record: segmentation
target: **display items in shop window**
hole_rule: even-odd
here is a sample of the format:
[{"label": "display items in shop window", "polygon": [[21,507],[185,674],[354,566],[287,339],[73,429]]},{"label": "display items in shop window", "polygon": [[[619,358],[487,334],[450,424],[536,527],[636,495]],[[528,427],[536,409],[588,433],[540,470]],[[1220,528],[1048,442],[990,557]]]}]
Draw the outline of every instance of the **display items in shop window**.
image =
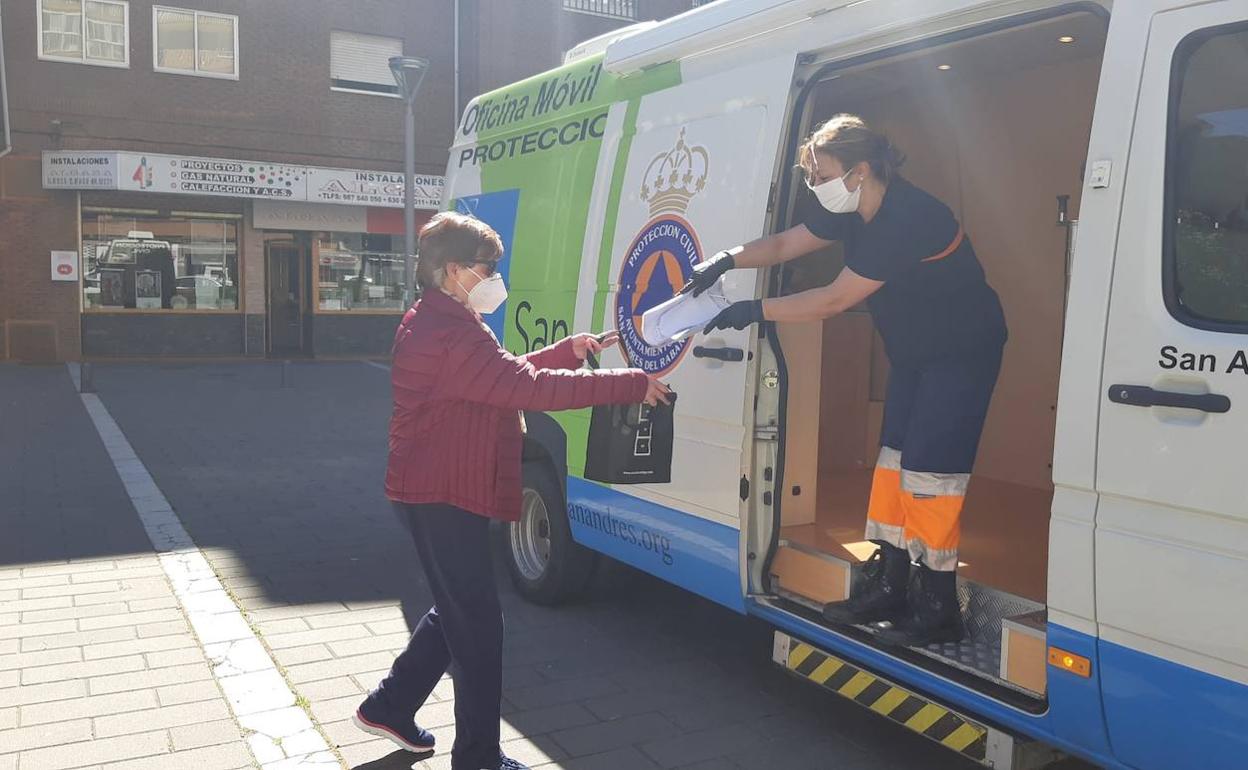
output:
[{"label": "display items in shop window", "polygon": [[[127,238],[112,240],[99,254],[98,261],[101,278],[102,305],[106,307],[118,307],[151,309],[168,308],[174,274],[173,250],[169,242],[152,238],[148,232],[131,232]],[[105,277],[106,273],[120,276],[120,290],[121,302],[117,301],[117,279]],[[140,284],[140,275],[146,275]]]},{"label": "display items in shop window", "polygon": [[[146,218],[92,211],[84,213],[82,250],[84,263],[83,288],[84,307],[108,310],[127,308],[151,311],[160,309],[213,311],[238,309],[238,284],[237,223],[208,214],[203,217],[156,217]],[[121,271],[119,280],[110,277],[112,296],[105,297],[101,283],[104,270]]]},{"label": "display items in shop window", "polygon": [[323,311],[383,310],[388,311],[402,311],[403,257],[393,251],[393,236],[382,234],[323,232],[316,235],[318,276],[318,310]]},{"label": "display items in shop window", "polygon": [[100,305],[107,307],[125,307],[125,275],[126,271],[122,268],[102,268],[98,270],[99,279]]},{"label": "display items in shop window", "polygon": [[176,296],[184,300],[187,307],[193,307],[199,309],[220,309],[222,305],[222,299],[225,288],[221,281],[207,274],[178,277],[177,282]]},{"label": "display items in shop window", "polygon": [[159,309],[162,305],[162,282],[160,272],[153,270],[135,270],[135,306],[140,309]]}]

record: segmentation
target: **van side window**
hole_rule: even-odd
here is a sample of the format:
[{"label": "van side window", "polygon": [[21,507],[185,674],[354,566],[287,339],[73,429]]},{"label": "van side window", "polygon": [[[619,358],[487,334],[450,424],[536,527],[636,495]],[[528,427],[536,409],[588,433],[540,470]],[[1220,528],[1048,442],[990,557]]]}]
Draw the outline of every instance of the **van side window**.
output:
[{"label": "van side window", "polygon": [[1202,328],[1248,333],[1248,28],[1240,26],[1230,31],[1225,28],[1196,34],[1181,45],[1173,66],[1169,135],[1165,282],[1167,306],[1178,321]]}]

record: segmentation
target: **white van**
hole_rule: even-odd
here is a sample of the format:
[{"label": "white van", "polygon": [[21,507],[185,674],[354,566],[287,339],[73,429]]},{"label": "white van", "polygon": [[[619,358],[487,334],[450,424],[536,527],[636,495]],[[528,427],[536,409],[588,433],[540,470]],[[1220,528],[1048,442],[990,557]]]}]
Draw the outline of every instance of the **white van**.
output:
[{"label": "white van", "polygon": [[[524,354],[573,331],[621,330],[631,363],[662,374],[678,393],[671,483],[614,487],[584,479],[589,412],[528,416],[523,519],[509,529],[512,577],[529,598],[550,603],[576,593],[601,553],[775,626],[774,662],[990,767],[1038,766],[1061,752],[1121,768],[1248,768],[1248,467],[1243,448],[1248,421],[1248,0],[1121,0],[1117,3],[1023,0],[720,0],[659,24],[641,25],[580,46],[554,71],[482,96],[466,107],[448,165],[448,205],[484,218],[503,235],[510,300],[489,321],[508,349]],[[794,167],[796,147],[815,124],[840,111],[861,114],[910,156],[902,174],[950,205],[970,237],[1006,312],[1011,335],[964,511],[959,587],[968,635],[963,643],[900,651],[875,644],[872,629],[827,626],[817,608],[847,595],[856,565],[871,553],[861,535],[889,367],[864,309],[821,322],[717,333],[663,349],[648,348],[636,335],[639,315],[678,290],[697,263],[715,252],[794,225],[810,200]],[[826,283],[842,265],[838,246],[773,271],[728,273],[726,289],[733,299],[781,295]]]}]

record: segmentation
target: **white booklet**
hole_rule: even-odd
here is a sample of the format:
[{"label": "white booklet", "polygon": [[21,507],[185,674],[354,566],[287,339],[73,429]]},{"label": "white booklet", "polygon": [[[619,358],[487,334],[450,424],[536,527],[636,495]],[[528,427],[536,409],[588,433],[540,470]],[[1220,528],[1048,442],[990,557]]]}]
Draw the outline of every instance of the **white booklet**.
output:
[{"label": "white booklet", "polygon": [[690,294],[679,295],[645,312],[642,317],[641,336],[646,343],[654,347],[663,347],[680,341],[701,330],[714,318],[731,304],[725,295],[722,276],[717,283],[697,297]]}]

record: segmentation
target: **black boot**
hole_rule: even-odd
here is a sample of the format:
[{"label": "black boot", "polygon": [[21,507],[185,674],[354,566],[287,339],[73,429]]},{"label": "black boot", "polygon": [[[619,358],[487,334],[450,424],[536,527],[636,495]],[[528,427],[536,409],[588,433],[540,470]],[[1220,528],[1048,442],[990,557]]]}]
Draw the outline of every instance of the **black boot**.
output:
[{"label": "black boot", "polygon": [[852,587],[850,599],[827,604],[823,610],[823,616],[828,621],[841,624],[858,625],[893,619],[905,613],[906,605],[905,599],[910,566],[908,551],[880,541],[871,541],[880,546],[861,568],[859,577]]},{"label": "black boot", "polygon": [[921,647],[935,644],[961,641],[964,634],[956,587],[956,572],[932,570],[920,562],[915,568],[908,594],[907,612],[892,628],[881,631],[877,636],[878,640],[886,644],[901,646]]}]

